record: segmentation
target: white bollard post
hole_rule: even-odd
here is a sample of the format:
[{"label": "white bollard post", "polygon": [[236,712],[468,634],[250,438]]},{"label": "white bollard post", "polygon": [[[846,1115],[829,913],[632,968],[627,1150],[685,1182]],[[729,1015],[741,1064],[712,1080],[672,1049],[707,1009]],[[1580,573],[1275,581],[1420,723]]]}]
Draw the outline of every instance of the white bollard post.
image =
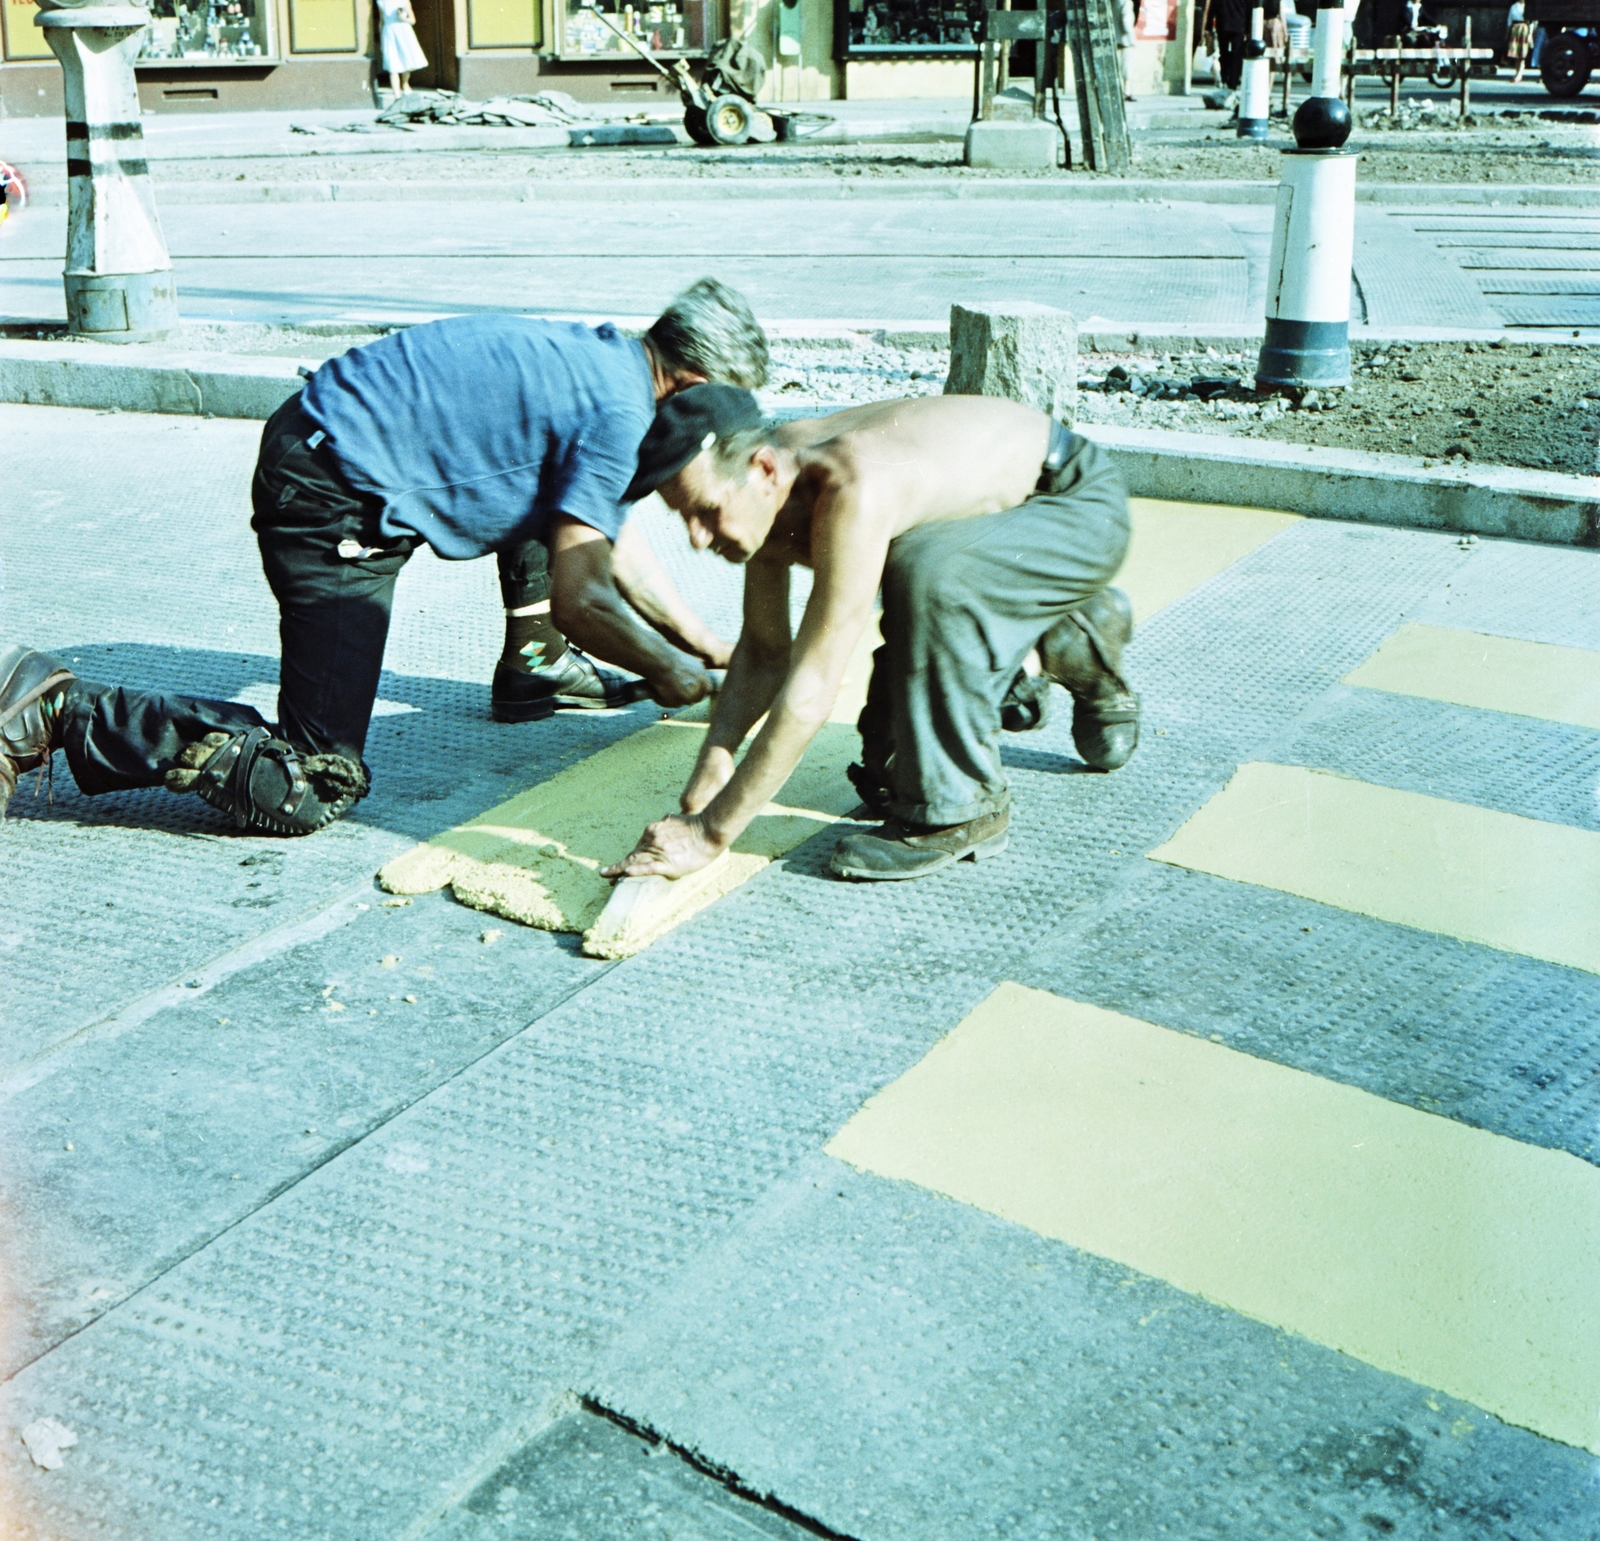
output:
[{"label": "white bollard post", "polygon": [[171,263],[159,223],[143,145],[134,63],[151,16],[129,3],[86,5],[79,0],[37,0],[42,12],[36,19],[64,71],[69,199],[66,262],[63,275],[70,332],[110,343],[163,337],[179,325]]},{"label": "white bollard post", "polygon": [[1284,153],[1267,277],[1266,328],[1255,377],[1258,389],[1346,386],[1351,382],[1348,338],[1357,157],[1343,148],[1352,128],[1349,110],[1340,95],[1339,54],[1327,41],[1330,36],[1342,43],[1343,10],[1323,9],[1316,14],[1316,59],[1334,61],[1321,77],[1324,93],[1311,96],[1296,111],[1293,127],[1298,148]]},{"label": "white bollard post", "polygon": [[1268,137],[1270,104],[1270,66],[1264,44],[1264,10],[1258,5],[1252,10],[1250,35],[1244,46],[1244,59],[1239,112],[1236,134],[1239,139],[1263,140]]},{"label": "white bollard post", "polygon": [[1326,8],[1320,7],[1316,10],[1313,40],[1313,76],[1310,94],[1315,97],[1342,97],[1342,73],[1344,38],[1344,13],[1342,6]]}]

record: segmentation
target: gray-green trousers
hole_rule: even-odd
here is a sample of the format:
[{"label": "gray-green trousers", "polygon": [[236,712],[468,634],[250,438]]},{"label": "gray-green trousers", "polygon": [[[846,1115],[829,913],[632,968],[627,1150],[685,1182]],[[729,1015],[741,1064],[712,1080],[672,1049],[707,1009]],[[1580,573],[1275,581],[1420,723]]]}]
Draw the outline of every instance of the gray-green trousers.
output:
[{"label": "gray-green trousers", "polygon": [[865,708],[859,720],[866,770],[889,788],[891,812],[911,823],[944,827],[1005,809],[1010,799],[999,753],[1001,703],[1030,650],[1058,618],[1111,583],[1126,555],[1130,528],[1125,484],[1106,453],[1074,434],[1062,469],[1042,474],[1037,492],[1015,508],[993,515],[917,526],[891,543],[883,577],[882,646],[877,650]]}]

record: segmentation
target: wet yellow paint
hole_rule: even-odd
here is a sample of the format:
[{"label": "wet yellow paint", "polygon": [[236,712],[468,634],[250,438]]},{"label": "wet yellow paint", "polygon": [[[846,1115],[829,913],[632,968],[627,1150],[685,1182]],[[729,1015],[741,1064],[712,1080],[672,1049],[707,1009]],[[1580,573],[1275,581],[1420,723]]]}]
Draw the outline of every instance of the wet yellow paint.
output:
[{"label": "wet yellow paint", "polygon": [[[379,874],[380,886],[393,893],[416,894],[450,886],[457,900],[540,929],[586,932],[598,917],[613,889],[599,870],[628,854],[646,824],[674,810],[700,750],[709,714],[704,704],[640,730],[519,795],[390,862]],[[849,669],[831,720],[822,727],[777,801],[756,818],[730,851],[702,872],[674,887],[668,913],[657,917],[646,941],[695,913],[858,806],[859,799],[844,772],[860,747],[854,724],[864,697],[875,628]]]},{"label": "wet yellow paint", "polygon": [[1367,660],[1345,678],[1344,683],[1382,691],[1418,696],[1454,704],[1600,729],[1600,652],[1412,623],[1403,626]]},{"label": "wet yellow paint", "polygon": [[1130,594],[1138,622],[1146,619],[1299,521],[1301,516],[1275,511],[1219,505],[1190,504],[1139,498],[1130,499],[1133,532],[1129,553],[1116,584]]},{"label": "wet yellow paint", "polygon": [[1169,842],[1148,853],[1155,860],[1298,895],[1339,908],[1600,974],[1600,833],[1396,790],[1300,767],[1253,763],[1241,766],[1228,786],[1192,816]]},{"label": "wet yellow paint", "polygon": [[[625,855],[647,823],[674,809],[698,752],[708,713],[701,706],[673,716],[609,746],[548,780],[390,862],[378,876],[390,893],[416,894],[448,887],[467,904],[543,930],[590,932],[612,890],[598,870]],[[674,887],[669,902],[628,937],[627,950],[634,950],[720,897],[857,806],[859,801],[843,772],[860,751],[854,725],[864,698],[876,632],[858,650],[834,711],[780,796],[721,860]],[[1298,516],[1256,510],[1132,500],[1134,540],[1118,584],[1128,590],[1139,618],[1147,617],[1295,522]],[[592,950],[609,957],[616,949],[597,942]]]},{"label": "wet yellow paint", "polygon": [[826,1147],[829,1154],[867,1172],[913,1182],[1472,1403],[1506,1421],[1600,1453],[1600,1170],[1567,1154],[1529,1146],[1120,1014],[1005,983],[916,1066],[866,1104]]}]

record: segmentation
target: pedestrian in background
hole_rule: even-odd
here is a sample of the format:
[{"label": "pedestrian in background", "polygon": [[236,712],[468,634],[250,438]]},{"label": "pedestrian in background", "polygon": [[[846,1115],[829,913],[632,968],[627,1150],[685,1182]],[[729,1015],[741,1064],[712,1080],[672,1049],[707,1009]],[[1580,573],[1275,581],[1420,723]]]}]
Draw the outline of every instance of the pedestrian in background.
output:
[{"label": "pedestrian in background", "polygon": [[1533,51],[1533,26],[1525,20],[1525,6],[1522,0],[1515,0],[1508,10],[1508,32],[1506,52],[1507,62],[1515,66],[1513,83],[1520,83]]},{"label": "pedestrian in background", "polygon": [[1249,30],[1252,0],[1210,0],[1210,12],[1215,32],[1219,82],[1229,94],[1228,106],[1237,108],[1237,94],[1241,86],[1244,43]]},{"label": "pedestrian in background", "polygon": [[428,62],[414,31],[415,15],[408,0],[377,0],[381,18],[380,54],[382,66],[388,74],[390,89],[398,95],[410,91],[410,73],[427,68]]}]

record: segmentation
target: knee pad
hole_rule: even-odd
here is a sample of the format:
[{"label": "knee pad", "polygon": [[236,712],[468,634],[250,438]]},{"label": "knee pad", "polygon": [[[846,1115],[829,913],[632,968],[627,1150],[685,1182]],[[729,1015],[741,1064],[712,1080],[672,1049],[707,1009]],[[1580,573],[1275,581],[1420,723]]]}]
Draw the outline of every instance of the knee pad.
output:
[{"label": "knee pad", "polygon": [[259,726],[237,734],[213,733],[184,749],[165,777],[166,788],[176,793],[192,792],[231,817],[238,829],[283,836],[311,834],[344,815],[369,790],[369,778],[364,766],[338,755],[305,755]]}]

